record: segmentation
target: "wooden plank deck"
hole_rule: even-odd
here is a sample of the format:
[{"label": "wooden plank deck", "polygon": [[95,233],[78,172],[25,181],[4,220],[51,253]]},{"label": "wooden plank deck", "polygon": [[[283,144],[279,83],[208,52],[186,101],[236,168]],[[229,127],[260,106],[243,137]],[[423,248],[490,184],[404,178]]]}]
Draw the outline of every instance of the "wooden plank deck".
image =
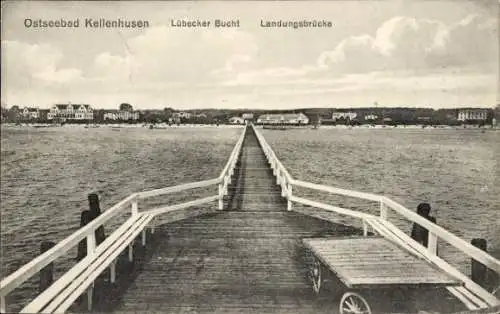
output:
[{"label": "wooden plank deck", "polygon": [[[317,296],[313,291],[309,276],[309,262],[302,239],[327,235],[360,235],[362,231],[285,210],[287,205],[282,199],[264,155],[252,130],[248,130],[242,150],[241,159],[238,163],[224,211],[204,215],[160,226],[152,236],[148,236],[148,246],[144,251],[137,245],[136,259],[132,265],[126,261],[122,261],[123,266],[115,284],[104,283],[95,287],[99,298],[95,302],[94,312],[194,313],[338,313],[339,294],[344,288],[332,281],[330,293]],[[440,294],[439,300],[430,304],[443,305],[449,309],[446,299],[449,295]],[[430,290],[430,297],[424,297],[423,305],[427,304],[436,293]]]},{"label": "wooden plank deck", "polygon": [[370,287],[389,287],[394,285],[405,286],[454,286],[463,285],[460,281],[444,273],[425,261],[411,254],[385,238],[377,236],[378,237],[358,237],[331,239],[303,239],[304,244],[330,269],[341,279],[346,286],[351,288]]}]

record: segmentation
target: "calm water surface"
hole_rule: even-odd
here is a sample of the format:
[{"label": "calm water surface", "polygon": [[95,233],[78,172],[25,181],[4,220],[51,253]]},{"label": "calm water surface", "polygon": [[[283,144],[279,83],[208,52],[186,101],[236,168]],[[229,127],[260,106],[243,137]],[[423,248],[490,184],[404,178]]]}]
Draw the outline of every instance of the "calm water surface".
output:
[{"label": "calm water surface", "polygon": [[[128,128],[116,129],[104,128],[90,129],[65,127],[44,129],[26,128],[2,128],[1,147],[1,278],[6,276],[39,254],[40,242],[46,240],[59,241],[78,228],[80,213],[88,208],[87,193],[99,192],[102,211],[135,192],[213,178],[220,174],[241,131],[235,128],[179,128],[152,130],[141,128]],[[163,198],[160,203],[165,204],[169,199]]]},{"label": "calm water surface", "polygon": [[[108,208],[133,192],[213,178],[220,173],[242,129],[208,128],[180,128],[161,130],[149,130],[142,128],[118,129],[49,128],[45,129],[23,128],[2,128],[1,147],[1,278],[38,256],[40,242],[46,240],[59,241],[78,229],[80,212],[87,209],[87,193],[99,192],[102,210]],[[439,224],[469,241],[474,237],[486,237],[496,251],[500,245],[500,171],[499,167],[500,132],[480,132],[476,130],[406,129],[320,129],[300,129],[284,131],[261,130],[291,174],[297,179],[389,196],[412,210],[422,201],[430,202]],[[294,193],[331,203],[376,214],[377,206],[297,189]],[[466,272],[468,263],[455,249],[440,245],[440,251]],[[56,265],[56,271],[73,264],[74,251]],[[406,232],[410,226],[402,220],[395,220]],[[159,202],[163,204],[173,198],[162,198]],[[26,284],[33,290],[36,280]],[[177,195],[170,197],[182,199],[186,196]]]}]

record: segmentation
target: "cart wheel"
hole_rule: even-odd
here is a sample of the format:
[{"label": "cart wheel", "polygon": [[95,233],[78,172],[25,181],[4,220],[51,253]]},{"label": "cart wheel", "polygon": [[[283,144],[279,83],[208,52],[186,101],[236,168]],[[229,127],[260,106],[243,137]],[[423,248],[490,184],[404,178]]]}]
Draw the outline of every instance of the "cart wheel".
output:
[{"label": "cart wheel", "polygon": [[372,314],[371,310],[366,300],[360,295],[356,293],[352,292],[346,292],[342,297],[340,304],[340,314]]},{"label": "cart wheel", "polygon": [[316,294],[319,294],[321,286],[322,277],[321,276],[321,264],[319,260],[315,258],[313,266],[311,273],[311,276],[313,285],[313,289]]}]

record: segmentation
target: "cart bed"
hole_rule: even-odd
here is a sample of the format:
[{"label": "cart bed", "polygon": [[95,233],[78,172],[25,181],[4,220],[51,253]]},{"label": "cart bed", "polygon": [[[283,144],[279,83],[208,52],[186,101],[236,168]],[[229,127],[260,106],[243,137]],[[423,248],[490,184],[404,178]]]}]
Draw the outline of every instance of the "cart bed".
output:
[{"label": "cart bed", "polygon": [[351,238],[319,238],[303,239],[304,245],[349,288],[375,288],[401,286],[420,286],[424,285],[435,286],[458,286],[464,283],[447,274],[420,258],[406,251],[397,245],[382,237],[353,237]]}]

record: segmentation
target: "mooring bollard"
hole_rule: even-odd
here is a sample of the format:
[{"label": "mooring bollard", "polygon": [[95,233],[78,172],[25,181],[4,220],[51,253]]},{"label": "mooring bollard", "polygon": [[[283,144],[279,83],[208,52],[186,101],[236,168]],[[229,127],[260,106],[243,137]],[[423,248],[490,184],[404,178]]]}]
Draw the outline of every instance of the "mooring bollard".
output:
[{"label": "mooring bollard", "polygon": [[[487,267],[474,259],[471,259],[471,277],[472,281],[473,281],[479,285],[484,287],[487,283]],[[472,245],[486,252],[487,252],[487,243],[486,239],[478,238],[474,238],[471,242]]]},{"label": "mooring bollard", "polygon": [[[87,241],[88,240],[84,239],[79,242],[78,246],[77,259],[79,261],[83,259],[87,254]],[[88,224],[92,220],[90,211],[86,210],[81,213],[80,226],[80,228],[83,227]]]},{"label": "mooring bollard", "polygon": [[[40,293],[41,293],[47,289],[53,282],[53,263],[50,263],[40,271],[39,292]],[[41,243],[40,248],[40,253],[42,254],[50,249],[55,246],[55,242],[49,241],[45,241]]]},{"label": "mooring bollard", "polygon": [[[92,193],[88,195],[89,207],[90,214],[91,216],[91,220],[93,220],[97,218],[101,213],[101,209],[100,208],[98,195],[96,193]],[[96,229],[95,233],[96,241],[96,245],[98,245],[104,241],[105,239],[105,234],[104,227],[100,226]]]}]

